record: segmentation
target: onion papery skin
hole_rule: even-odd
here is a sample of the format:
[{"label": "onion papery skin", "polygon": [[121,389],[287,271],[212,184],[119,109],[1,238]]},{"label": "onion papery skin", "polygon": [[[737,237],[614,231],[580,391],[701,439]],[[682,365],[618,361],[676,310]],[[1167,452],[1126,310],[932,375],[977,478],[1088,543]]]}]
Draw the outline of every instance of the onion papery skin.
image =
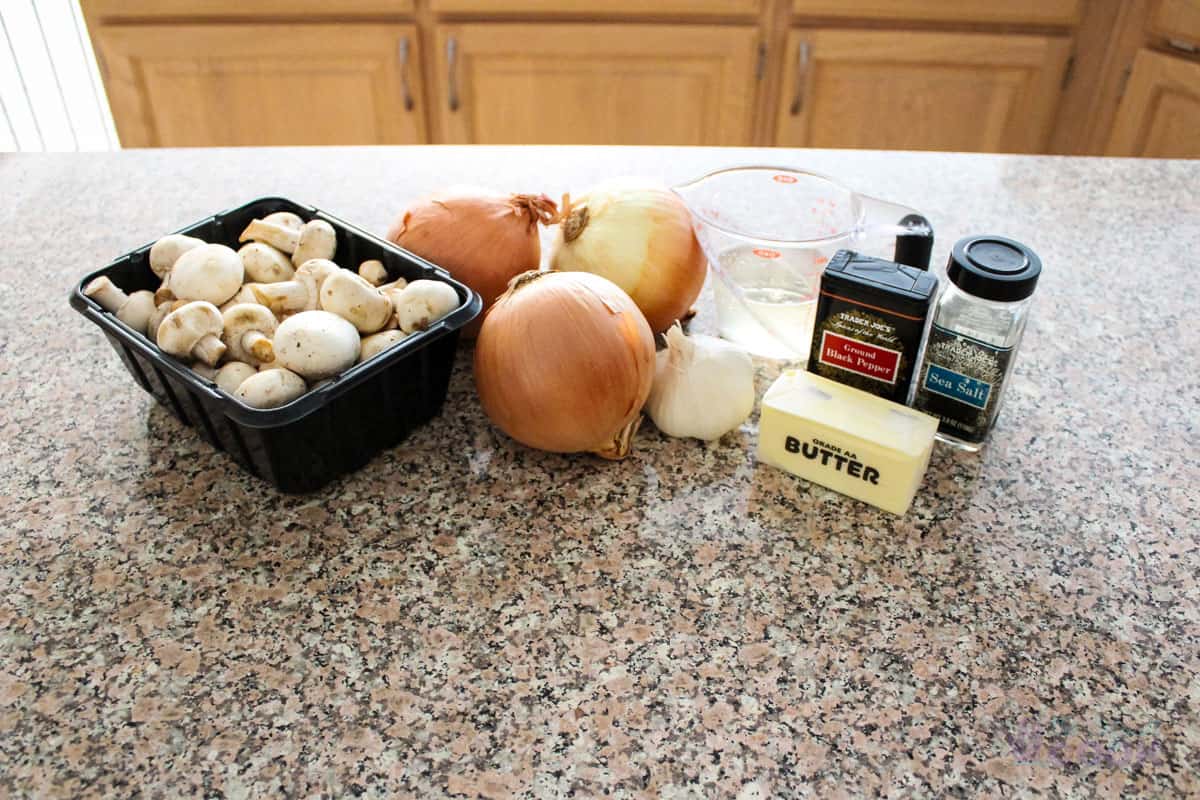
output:
[{"label": "onion papery skin", "polygon": [[640,308],[655,333],[665,332],[674,321],[686,318],[701,290],[707,273],[707,260],[694,233],[690,212],[677,195],[665,188],[625,183],[599,187],[560,210],[563,219],[555,237],[549,265],[553,270],[589,272],[607,278],[625,290]]},{"label": "onion papery skin", "polygon": [[655,369],[655,345],[650,327],[634,302],[619,287],[604,278],[586,273],[528,272],[515,278],[483,324],[476,344],[474,372],[481,403],[490,420],[513,439],[532,448],[561,453],[592,452],[610,459],[625,457],[652,385]]},{"label": "onion papery skin", "polygon": [[432,195],[416,202],[399,215],[387,233],[389,240],[443,268],[483,297],[482,313],[463,329],[462,335],[467,339],[475,337],[490,307],[517,274],[539,268],[541,255],[538,221],[548,225],[558,213],[554,202],[544,195],[501,194],[482,189],[460,187]]}]

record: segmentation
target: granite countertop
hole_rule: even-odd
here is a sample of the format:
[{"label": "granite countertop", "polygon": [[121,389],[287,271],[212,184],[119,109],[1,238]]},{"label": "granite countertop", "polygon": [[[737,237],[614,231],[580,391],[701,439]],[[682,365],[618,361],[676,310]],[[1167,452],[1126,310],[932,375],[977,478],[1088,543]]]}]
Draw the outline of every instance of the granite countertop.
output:
[{"label": "granite countertop", "polygon": [[[661,797],[1009,794],[1196,796],[1200,791],[1200,438],[1200,328],[1200,162],[787,150],[540,148],[365,148],[316,150],[201,150],[0,157],[0,796],[578,796]],[[546,454],[522,448],[488,426],[473,391],[469,346],[461,348],[442,415],[356,472],[309,496],[286,496],[244,473],[136,387],[99,331],[66,306],[71,284],[111,258],[214,211],[271,193],[311,203],[377,232],[416,194],[458,182],[556,194],[625,173],[678,182],[721,166],[759,162],[805,166],[924,212],[938,231],[935,262],[965,233],[1000,232],[1032,245],[1047,266],[994,441],[975,457],[938,448],[912,510],[900,519],[755,463],[756,417],[715,447],[664,437],[647,424],[624,462]],[[712,330],[711,294],[706,288],[695,327]],[[779,368],[759,362],[760,393]]]}]

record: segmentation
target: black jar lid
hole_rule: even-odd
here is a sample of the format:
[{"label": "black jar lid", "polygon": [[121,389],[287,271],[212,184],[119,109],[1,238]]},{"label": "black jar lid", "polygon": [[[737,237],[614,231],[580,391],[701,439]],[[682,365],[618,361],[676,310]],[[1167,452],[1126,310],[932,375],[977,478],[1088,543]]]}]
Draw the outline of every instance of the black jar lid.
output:
[{"label": "black jar lid", "polygon": [[998,236],[984,235],[963,238],[954,245],[947,267],[947,275],[952,282],[966,293],[988,300],[1010,302],[1025,299],[1033,293],[1041,273],[1041,262],[1038,256],[1026,246],[1014,240]]}]

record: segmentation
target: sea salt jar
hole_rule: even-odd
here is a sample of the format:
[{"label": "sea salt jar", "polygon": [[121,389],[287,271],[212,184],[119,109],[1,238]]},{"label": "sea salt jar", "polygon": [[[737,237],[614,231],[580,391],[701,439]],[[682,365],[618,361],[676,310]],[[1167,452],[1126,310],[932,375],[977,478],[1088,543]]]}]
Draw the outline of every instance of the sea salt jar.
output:
[{"label": "sea salt jar", "polygon": [[1018,242],[998,236],[973,236],[961,240],[954,245],[947,267],[948,280],[935,305],[930,329],[924,348],[912,407],[939,418],[938,439],[965,450],[979,451],[997,418],[1006,386],[1027,321],[1033,293],[1041,272],[1041,261],[1033,251]]}]

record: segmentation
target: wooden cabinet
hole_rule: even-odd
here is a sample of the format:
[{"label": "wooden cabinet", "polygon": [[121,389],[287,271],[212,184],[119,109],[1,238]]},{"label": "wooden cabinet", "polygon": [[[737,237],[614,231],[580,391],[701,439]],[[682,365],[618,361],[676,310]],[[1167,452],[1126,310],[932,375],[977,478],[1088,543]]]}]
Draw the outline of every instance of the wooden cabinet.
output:
[{"label": "wooden cabinet", "polygon": [[988,23],[1069,24],[1078,20],[1082,0],[792,0],[793,14],[817,17],[835,17],[839,18]]},{"label": "wooden cabinet", "polygon": [[1116,117],[1105,154],[1116,156],[1140,156],[1170,158],[1200,158],[1200,62],[1142,49],[1138,54]]},{"label": "wooden cabinet", "polygon": [[755,89],[756,30],[741,26],[558,24],[440,24],[437,31],[435,130],[440,142],[459,143],[739,145],[750,141]]},{"label": "wooden cabinet", "polygon": [[436,13],[448,13],[480,15],[495,14],[547,14],[594,17],[599,13],[629,16],[654,15],[746,15],[758,13],[760,0],[656,0],[649,2],[642,0],[606,0],[602,5],[590,0],[430,0],[431,9]]},{"label": "wooden cabinet", "polygon": [[246,24],[100,25],[92,34],[103,64],[112,111],[124,146],[179,146],[391,144],[426,142],[417,37],[413,26],[378,24]]},{"label": "wooden cabinet", "polygon": [[123,146],[452,143],[745,145],[1199,156],[1200,0],[639,0],[320,0],[81,0]]},{"label": "wooden cabinet", "polygon": [[791,146],[1027,152],[1044,152],[1069,52],[1069,41],[1063,37],[911,31],[819,30],[793,30],[788,39],[774,144]]}]

